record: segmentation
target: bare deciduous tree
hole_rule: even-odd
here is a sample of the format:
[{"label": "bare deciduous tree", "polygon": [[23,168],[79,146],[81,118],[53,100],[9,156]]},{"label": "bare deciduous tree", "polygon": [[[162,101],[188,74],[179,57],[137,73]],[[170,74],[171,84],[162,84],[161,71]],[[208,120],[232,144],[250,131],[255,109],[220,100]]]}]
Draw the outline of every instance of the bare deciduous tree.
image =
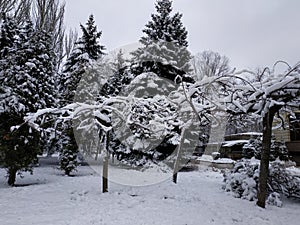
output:
[{"label": "bare deciduous tree", "polygon": [[30,12],[31,8],[32,0],[0,0],[0,14],[1,12],[0,18],[1,18],[3,13],[10,13],[13,18],[15,19],[16,23],[21,24],[30,18]]},{"label": "bare deciduous tree", "polygon": [[69,30],[69,33],[65,35],[64,46],[64,53],[63,57],[65,58],[69,58],[70,55],[73,49],[75,44],[78,39],[78,32],[75,30]]},{"label": "bare deciduous tree", "polygon": [[221,76],[230,72],[229,59],[225,56],[221,56],[219,53],[211,51],[205,51],[195,55],[191,61],[192,66],[196,77],[199,80],[206,76],[208,77],[215,76]]},{"label": "bare deciduous tree", "polygon": [[12,11],[14,9],[18,2],[18,0],[0,0],[0,9],[1,13],[6,13]]},{"label": "bare deciduous tree", "polygon": [[32,9],[32,19],[37,29],[41,29],[47,32],[52,34],[52,42],[56,52],[57,60],[56,64],[58,70],[63,60],[64,54],[64,44],[65,30],[64,23],[65,3],[62,3],[58,0],[35,0]]}]

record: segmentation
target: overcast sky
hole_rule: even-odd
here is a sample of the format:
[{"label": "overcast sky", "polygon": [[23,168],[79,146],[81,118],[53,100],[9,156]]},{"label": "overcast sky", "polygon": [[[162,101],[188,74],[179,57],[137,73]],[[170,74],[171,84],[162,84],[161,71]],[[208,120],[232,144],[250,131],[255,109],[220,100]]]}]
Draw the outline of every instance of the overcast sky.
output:
[{"label": "overcast sky", "polygon": [[[272,66],[276,60],[285,60],[292,65],[300,61],[300,0],[173,0],[173,8],[175,12],[180,11],[183,15],[183,22],[189,33],[188,35],[189,47],[193,54],[206,50],[213,50],[229,57],[231,66],[239,69],[246,68],[253,68],[267,66]],[[150,18],[151,13],[155,12],[154,4],[156,0],[66,0],[66,23],[68,27],[79,29],[79,23],[85,24],[90,14],[94,14],[98,29],[103,31],[101,41],[106,47],[108,51],[132,43],[137,42],[143,34],[142,30]]]}]

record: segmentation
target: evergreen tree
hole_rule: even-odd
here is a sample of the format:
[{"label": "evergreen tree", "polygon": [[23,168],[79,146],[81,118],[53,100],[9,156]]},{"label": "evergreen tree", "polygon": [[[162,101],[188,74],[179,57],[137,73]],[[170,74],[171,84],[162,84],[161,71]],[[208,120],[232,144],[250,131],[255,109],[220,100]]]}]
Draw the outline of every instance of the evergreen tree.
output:
[{"label": "evergreen tree", "polygon": [[24,125],[17,129],[13,131],[9,130],[13,125],[23,123],[23,119],[16,112],[15,114],[9,113],[1,113],[0,126],[0,165],[6,168],[8,180],[8,184],[12,186],[15,184],[16,179],[16,175],[26,171],[33,172],[32,168],[38,161],[37,155],[40,153],[39,142],[39,137],[37,132],[31,129],[28,125]]},{"label": "evergreen tree", "polygon": [[13,20],[7,17],[6,14],[3,14],[2,17],[1,34],[0,41],[1,59],[3,61],[8,54],[8,49],[13,46],[14,37],[16,34],[17,25],[16,24]]},{"label": "evergreen tree", "polygon": [[[63,76],[61,80],[60,89],[63,94],[61,98],[61,104],[62,106],[73,101],[76,93],[76,90],[84,74],[88,74],[90,68],[91,69],[93,64],[104,55],[104,46],[100,45],[99,40],[103,32],[98,32],[95,23],[93,15],[91,15],[87,21],[86,26],[80,25],[82,31],[82,35],[79,39],[75,44],[74,48],[69,57],[65,65],[64,64]],[[61,138],[65,140],[63,143],[61,155],[61,169],[65,170],[67,176],[71,171],[75,169],[77,165],[75,161],[77,157],[78,149],[73,132],[71,122],[69,122],[63,129]]]},{"label": "evergreen tree", "polygon": [[97,31],[97,27],[95,24],[94,16],[92,15],[91,14],[86,24],[86,27],[82,25],[80,25],[81,29],[83,33],[82,39],[79,42],[83,44],[84,48],[90,59],[95,60],[99,59],[104,53],[105,47],[99,44],[98,40],[101,36],[102,34],[101,30],[100,32]]},{"label": "evergreen tree", "polygon": [[119,95],[122,89],[129,85],[131,81],[134,77],[132,73],[131,72],[130,67],[128,67],[126,60],[124,57],[124,54],[122,50],[119,50],[116,56],[110,64],[110,68],[112,72],[112,76],[109,77],[106,84],[104,84],[102,89],[101,90],[100,94],[103,96],[115,96]]},{"label": "evergreen tree", "polygon": [[30,21],[26,22],[24,26],[20,27],[16,26],[13,19],[7,17],[3,22],[1,29],[1,40],[7,40],[6,44],[1,42],[0,56],[1,54],[1,69],[0,76],[1,80],[0,99],[1,104],[0,109],[0,120],[1,126],[0,130],[1,136],[0,140],[1,144],[1,158],[2,164],[8,169],[8,181],[9,185],[14,185],[17,172],[26,171],[31,171],[33,163],[37,161],[37,154],[40,152],[38,144],[39,137],[37,133],[32,131],[26,124],[12,131],[11,127],[24,123],[23,119],[26,114],[42,108],[49,107],[53,104],[55,98],[52,95],[52,73],[51,66],[47,66],[51,61],[50,48],[44,48],[47,46],[42,37],[44,36],[35,32]]},{"label": "evergreen tree", "polygon": [[151,14],[152,20],[146,24],[146,28],[142,31],[146,34],[139,40],[142,46],[132,53],[134,61],[141,63],[140,68],[135,72],[139,73],[146,72],[154,72],[160,76],[165,77],[174,81],[177,75],[181,75],[191,82],[192,78],[187,78],[187,73],[191,72],[191,68],[189,63],[191,56],[187,49],[188,45],[187,38],[187,32],[181,20],[182,18],[182,14],[178,13],[171,15],[172,11],[172,1],[168,0],[158,0],[156,6],[157,14]]},{"label": "evergreen tree", "polygon": [[103,50],[104,52],[105,47],[99,44],[99,40],[103,32],[98,32],[95,23],[93,15],[91,15],[88,20],[86,26],[80,25],[83,34],[81,38],[76,42],[73,50],[65,65],[64,64],[63,76],[61,82],[61,88],[64,94],[63,101],[72,102],[75,95],[76,89],[83,75],[95,60],[97,60],[104,54]]},{"label": "evergreen tree", "polygon": [[65,174],[65,175],[70,176],[72,171],[76,170],[76,169],[78,165],[78,149],[73,147],[77,145],[76,144],[74,136],[71,129],[70,131],[70,129],[66,131],[69,132],[68,135],[64,136],[63,145],[63,147],[60,158],[60,169],[64,170]]}]

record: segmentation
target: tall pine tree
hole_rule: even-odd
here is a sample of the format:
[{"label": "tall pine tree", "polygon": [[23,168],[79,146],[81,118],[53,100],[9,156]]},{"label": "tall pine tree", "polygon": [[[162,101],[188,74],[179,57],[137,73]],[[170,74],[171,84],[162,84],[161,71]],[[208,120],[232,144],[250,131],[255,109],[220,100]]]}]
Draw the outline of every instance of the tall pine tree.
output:
[{"label": "tall pine tree", "polygon": [[172,1],[168,0],[158,0],[155,6],[157,13],[151,15],[152,20],[147,23],[146,28],[142,31],[145,35],[139,40],[142,46],[132,53],[134,62],[140,62],[141,66],[134,73],[149,72],[153,72],[160,76],[173,80],[174,80],[177,75],[181,75],[188,74],[191,70],[189,63],[191,56],[187,49],[188,45],[187,38],[187,32],[181,20],[183,15],[177,12],[172,16]]},{"label": "tall pine tree", "polygon": [[98,60],[104,53],[105,47],[99,44],[99,40],[103,32],[98,32],[93,15],[90,16],[86,24],[86,26],[80,25],[82,32],[82,37],[76,42],[73,50],[70,56],[64,66],[63,75],[61,82],[61,88],[64,94],[63,101],[69,103],[73,101],[75,94],[76,89],[83,75],[92,64],[94,60]]},{"label": "tall pine tree", "polygon": [[1,64],[1,68],[0,77],[1,81],[0,90],[0,124],[0,143],[1,147],[0,162],[8,169],[8,182],[11,186],[15,183],[16,173],[25,170],[32,170],[32,163],[37,161],[37,155],[39,152],[39,138],[38,134],[25,125],[13,131],[11,129],[12,126],[24,123],[23,117],[28,113],[36,111],[40,109],[53,106],[55,103],[55,96],[53,96],[54,83],[53,78],[53,69],[51,61],[53,58],[53,49],[48,43],[49,36],[44,32],[34,30],[31,21],[27,21],[23,26],[17,26],[13,19],[6,17],[3,21],[1,28],[0,46]]},{"label": "tall pine tree", "polygon": [[[61,98],[61,106],[73,102],[76,92],[78,85],[83,85],[79,83],[83,77],[87,73],[94,63],[104,55],[104,46],[100,45],[99,40],[103,32],[98,32],[93,15],[90,16],[86,24],[86,26],[80,25],[82,31],[82,35],[79,39],[75,44],[74,48],[64,67],[63,75],[60,88],[63,94]],[[72,124],[70,122],[63,127],[62,136],[62,142],[63,144],[61,152],[61,169],[65,171],[66,175],[70,175],[72,170],[76,169],[77,161],[78,147],[76,143],[72,128]]]}]

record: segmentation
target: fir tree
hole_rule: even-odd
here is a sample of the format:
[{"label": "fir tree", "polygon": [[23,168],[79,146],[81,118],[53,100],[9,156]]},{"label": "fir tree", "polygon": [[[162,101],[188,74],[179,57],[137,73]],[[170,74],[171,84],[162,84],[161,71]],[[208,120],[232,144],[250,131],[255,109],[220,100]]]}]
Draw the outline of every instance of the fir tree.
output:
[{"label": "fir tree", "polygon": [[64,67],[63,73],[63,77],[61,81],[61,90],[64,94],[63,101],[72,102],[75,95],[76,89],[83,75],[95,60],[97,60],[104,54],[103,50],[104,52],[105,47],[99,44],[99,40],[103,32],[98,32],[95,23],[93,15],[91,15],[88,20],[86,26],[80,25],[82,32],[82,36],[75,44],[74,48]]},{"label": "fir tree", "polygon": [[2,17],[1,34],[0,41],[1,59],[2,61],[8,54],[8,49],[13,46],[14,39],[17,31],[17,26],[15,22],[10,18],[5,15],[7,14],[3,14]]},{"label": "fir tree", "polygon": [[147,23],[145,29],[142,31],[146,34],[139,40],[142,46],[132,53],[134,62],[140,62],[142,68],[139,68],[136,72],[140,73],[145,72],[154,72],[160,76],[165,77],[174,81],[177,75],[185,76],[187,80],[191,81],[191,78],[187,79],[187,73],[192,72],[189,63],[191,56],[187,49],[188,45],[187,38],[187,32],[181,20],[182,18],[182,14],[178,13],[171,15],[172,11],[172,1],[168,0],[158,0],[156,6],[157,14],[151,14],[152,20]]},{"label": "fir tree", "polygon": [[[75,96],[77,87],[78,87],[83,76],[85,73],[87,75],[93,64],[104,55],[104,46],[100,45],[99,40],[103,32],[98,32],[95,23],[93,15],[91,15],[87,21],[86,26],[80,25],[82,31],[82,35],[76,43],[72,52],[65,65],[64,64],[63,76],[61,80],[60,89],[63,94],[60,105],[64,105],[73,101]],[[61,168],[65,171],[67,175],[74,169],[75,169],[78,164],[74,163],[77,157],[78,149],[73,132],[71,122],[68,122],[63,129],[62,134],[62,139],[64,139],[63,146],[62,145]]]},{"label": "fir tree", "polygon": [[69,132],[68,135],[64,136],[63,145],[63,147],[60,158],[60,169],[65,171],[65,175],[70,176],[72,171],[76,170],[76,169],[78,165],[78,149],[73,147],[77,145],[76,144],[74,136],[71,129],[70,131],[70,129],[66,131]]},{"label": "fir tree", "polygon": [[78,42],[80,42],[83,44],[84,48],[83,50],[87,53],[90,59],[96,60],[100,58],[104,53],[105,47],[99,44],[98,40],[101,36],[102,34],[101,30],[100,32],[97,31],[97,27],[95,24],[94,16],[92,15],[91,14],[86,24],[86,27],[82,25],[80,25],[81,29],[83,33],[82,39]]},{"label": "fir tree", "polygon": [[1,113],[0,126],[0,162],[1,166],[5,167],[7,171],[8,184],[12,186],[15,184],[16,179],[16,175],[26,171],[33,172],[32,168],[38,161],[37,155],[40,153],[39,142],[39,137],[37,132],[31,129],[28,125],[24,125],[17,129],[13,131],[9,130],[13,125],[18,124],[24,122],[22,118],[16,113],[14,114],[5,112],[7,113]]},{"label": "fir tree", "polygon": [[[24,26],[20,27],[15,26],[14,30],[8,31],[15,34],[12,37],[11,43],[7,42],[6,46],[0,49],[1,53],[1,63],[1,69],[0,76],[1,80],[0,101],[1,127],[0,125],[1,158],[2,164],[8,169],[8,181],[9,185],[14,185],[17,172],[31,170],[33,163],[37,162],[37,154],[40,153],[39,143],[39,135],[31,130],[27,125],[23,125],[17,129],[11,130],[12,126],[24,123],[24,117],[27,113],[36,111],[40,109],[53,106],[55,99],[53,95],[53,72],[51,64],[52,55],[51,54],[51,46],[47,44],[47,37],[46,33],[36,32],[33,28],[32,24],[29,20]],[[7,18],[2,25],[1,40],[4,40],[9,27],[14,28],[12,19]]]},{"label": "fir tree", "polygon": [[106,84],[104,84],[102,89],[101,90],[100,94],[104,96],[116,96],[120,94],[121,90],[127,86],[131,81],[134,77],[130,70],[130,67],[128,67],[126,59],[124,58],[124,54],[122,50],[119,50],[116,56],[110,64],[110,68],[112,71],[112,76],[109,77]]}]

